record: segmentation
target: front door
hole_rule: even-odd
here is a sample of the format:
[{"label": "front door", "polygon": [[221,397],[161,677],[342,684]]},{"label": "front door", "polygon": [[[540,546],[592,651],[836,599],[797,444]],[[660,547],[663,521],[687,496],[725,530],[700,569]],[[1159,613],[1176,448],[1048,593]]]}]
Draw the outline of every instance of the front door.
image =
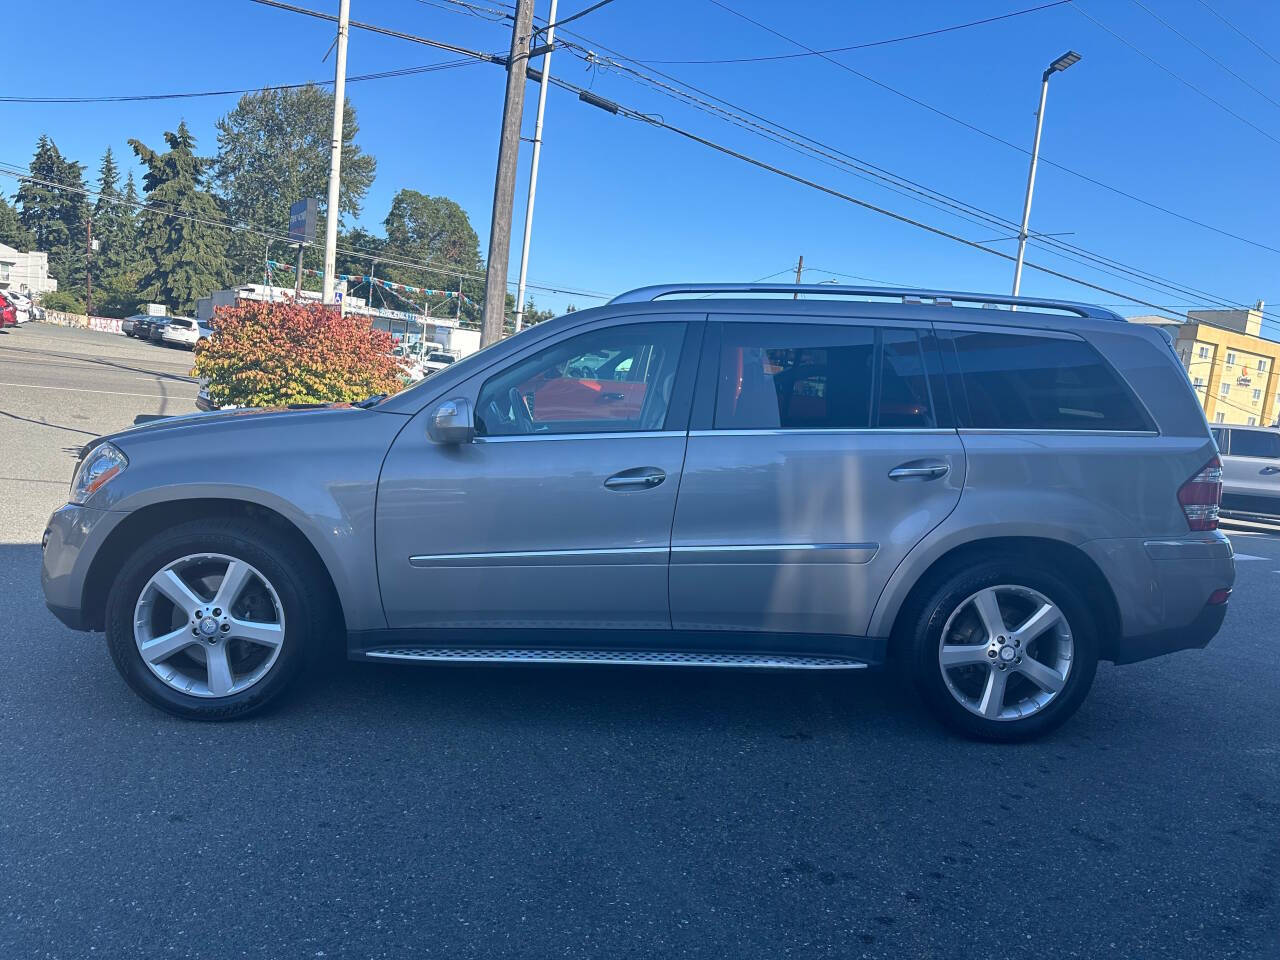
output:
[{"label": "front door", "polygon": [[671,527],[687,436],[688,412],[702,322],[690,322],[684,318],[643,317],[610,322],[529,350],[496,369],[484,370],[449,394],[472,401],[478,434],[473,442],[448,446],[430,442],[425,428],[434,403],[402,432],[389,453],[380,482],[376,528],[380,586],[390,627],[507,628],[670,629],[667,581]]},{"label": "front door", "polygon": [[710,324],[673,533],[671,580],[672,619],[676,629],[748,630],[773,634],[864,635],[881,588],[907,553],[956,507],[964,481],[965,455],[957,433],[948,424],[940,377],[930,375],[929,325],[815,317],[802,322],[750,315]]}]

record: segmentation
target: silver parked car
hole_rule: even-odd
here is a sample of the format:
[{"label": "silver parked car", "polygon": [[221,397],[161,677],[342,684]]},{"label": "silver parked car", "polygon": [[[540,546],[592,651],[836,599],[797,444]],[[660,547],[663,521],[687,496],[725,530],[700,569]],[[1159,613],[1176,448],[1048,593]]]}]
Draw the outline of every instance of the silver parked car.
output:
[{"label": "silver parked car", "polygon": [[1280,429],[1237,425],[1215,426],[1211,429],[1220,452],[1223,466],[1222,509],[1237,513],[1275,517],[1280,516]]},{"label": "silver parked car", "polygon": [[1095,307],[1022,298],[875,288],[722,284],[650,287],[528,329],[391,397],[305,410],[243,410],[162,420],[90,443],[75,474],[69,503],[52,514],[44,540],[43,584],[49,608],[74,629],[103,630],[120,674],[147,701],[178,715],[214,720],[250,713],[281,693],[311,653],[336,636],[353,659],[378,661],[535,662],[855,670],[900,660],[932,710],[958,732],[1001,741],[1037,736],[1067,719],[1088,693],[1099,658],[1123,664],[1208,643],[1222,624],[1234,576],[1232,547],[1216,527],[1221,473],[1210,431],[1177,357],[1159,332]]}]

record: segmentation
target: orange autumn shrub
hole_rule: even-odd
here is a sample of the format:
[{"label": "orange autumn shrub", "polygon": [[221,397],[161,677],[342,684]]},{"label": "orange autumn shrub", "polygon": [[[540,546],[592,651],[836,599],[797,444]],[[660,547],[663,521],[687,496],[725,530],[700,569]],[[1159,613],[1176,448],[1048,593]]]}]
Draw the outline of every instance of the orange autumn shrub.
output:
[{"label": "orange autumn shrub", "polygon": [[214,311],[214,336],[197,350],[194,374],[208,380],[209,397],[215,404],[257,407],[299,403],[356,402],[376,393],[394,393],[403,385],[397,363],[390,355],[393,343],[388,332],[371,329],[367,318],[353,315],[342,316],[335,308],[289,302],[266,303],[246,301]]}]

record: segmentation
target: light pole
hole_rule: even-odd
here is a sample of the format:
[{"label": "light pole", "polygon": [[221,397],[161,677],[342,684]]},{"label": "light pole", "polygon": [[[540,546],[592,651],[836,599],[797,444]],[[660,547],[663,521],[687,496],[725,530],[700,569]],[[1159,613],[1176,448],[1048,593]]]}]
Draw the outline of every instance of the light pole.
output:
[{"label": "light pole", "polygon": [[542,132],[551,61],[551,53],[554,48],[554,29],[557,13],[557,0],[550,0],[550,7],[544,44],[547,50],[543,57],[539,82],[539,91],[532,148],[530,176],[514,317],[514,331],[519,333],[523,325],[527,284],[527,271],[542,138]]},{"label": "light pole", "polygon": [[1080,60],[1081,56],[1073,51],[1068,51],[1051,63],[1042,75],[1042,84],[1036,118],[1036,125],[1022,218],[1018,239],[1018,244],[1012,291],[1014,297],[1019,294],[1034,186],[1049,80],[1052,74],[1066,70]]},{"label": "light pole", "polygon": [[[340,214],[339,201],[341,155],[344,138],[345,89],[350,0],[340,0],[336,53],[334,97],[334,112],[327,203],[322,292],[321,302],[327,305],[334,303],[337,228]],[[345,305],[340,312],[345,312]]]}]

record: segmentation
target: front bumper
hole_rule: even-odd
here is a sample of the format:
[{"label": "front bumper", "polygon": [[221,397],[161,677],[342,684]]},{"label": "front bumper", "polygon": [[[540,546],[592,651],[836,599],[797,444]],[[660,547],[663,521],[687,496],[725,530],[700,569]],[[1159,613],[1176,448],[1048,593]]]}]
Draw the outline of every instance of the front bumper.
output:
[{"label": "front bumper", "polygon": [[67,503],[53,512],[47,524],[43,539],[41,582],[47,606],[62,623],[75,630],[101,630],[100,611],[85,609],[86,588],[93,561],[108,536],[125,515]]}]

